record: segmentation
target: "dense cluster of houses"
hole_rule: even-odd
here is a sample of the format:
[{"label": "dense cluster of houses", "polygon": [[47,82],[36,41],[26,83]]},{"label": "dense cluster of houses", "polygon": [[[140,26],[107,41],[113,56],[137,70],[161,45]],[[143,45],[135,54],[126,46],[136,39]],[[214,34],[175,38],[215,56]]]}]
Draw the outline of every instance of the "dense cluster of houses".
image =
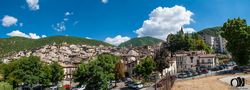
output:
[{"label": "dense cluster of houses", "polygon": [[[122,57],[122,62],[124,63],[125,67],[125,75],[128,76],[133,76],[134,74],[133,70],[137,64],[139,64],[141,59],[145,57],[146,56],[154,56],[161,46],[161,44],[156,45],[152,46],[130,47],[122,47],[124,48],[116,47],[110,47],[112,46],[106,47],[101,45],[99,46],[77,45],[72,45],[65,43],[61,44],[58,44],[48,45],[35,49],[31,50],[21,51],[4,58],[3,61],[6,63],[14,59],[17,59],[23,56],[28,56],[32,55],[35,56],[39,56],[43,62],[49,63],[54,62],[58,62],[64,69],[65,76],[64,80],[72,80],[72,74],[78,64],[83,63],[88,63],[91,58],[95,58],[98,54],[107,53],[114,54],[114,55]],[[203,66],[212,67],[219,63],[218,62],[216,58],[216,55],[211,54],[207,54],[203,51],[190,51],[188,52],[180,52],[175,55],[171,60],[171,63],[169,63],[169,68],[164,69],[162,73],[164,75],[168,73],[172,75],[174,75],[178,72],[180,72],[184,70],[195,69],[199,66]]]},{"label": "dense cluster of houses", "polygon": [[133,71],[134,67],[138,64],[141,59],[146,56],[151,56],[155,55],[156,48],[157,50],[159,46],[159,45],[152,46],[132,47],[124,48],[114,47],[110,47],[112,46],[106,47],[101,45],[99,46],[79,45],[75,45],[64,43],[62,44],[58,44],[48,45],[31,50],[29,50],[21,51],[6,57],[3,60],[3,62],[7,63],[12,60],[17,59],[24,56],[36,56],[40,57],[42,61],[48,63],[57,62],[64,68],[65,76],[65,80],[69,80],[72,79],[72,73],[76,68],[78,64],[83,63],[87,63],[94,58],[98,55],[104,53],[109,53],[118,56],[122,57],[122,60],[125,65],[125,67],[126,75],[129,76],[133,75]]}]

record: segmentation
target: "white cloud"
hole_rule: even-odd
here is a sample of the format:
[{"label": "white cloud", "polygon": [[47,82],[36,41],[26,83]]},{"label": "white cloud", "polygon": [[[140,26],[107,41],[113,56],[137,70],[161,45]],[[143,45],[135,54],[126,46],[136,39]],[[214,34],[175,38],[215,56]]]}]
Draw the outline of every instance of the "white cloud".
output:
[{"label": "white cloud", "polygon": [[183,29],[184,33],[190,33],[197,32],[192,28],[185,28]]},{"label": "white cloud", "polygon": [[130,40],[130,37],[124,36],[123,38],[121,35],[117,35],[117,36],[113,38],[109,37],[106,38],[105,41],[106,42],[117,46],[122,43],[127,41]]},{"label": "white cloud", "polygon": [[43,38],[44,38],[48,37],[45,35],[40,36]]},{"label": "white cloud", "polygon": [[18,21],[19,20],[12,16],[5,15],[2,20],[2,25],[5,27],[10,27],[12,25],[16,25],[16,24]]},{"label": "white cloud", "polygon": [[62,22],[55,24],[57,25],[52,25],[52,27],[53,29],[58,31],[59,32],[67,30],[66,29],[65,22],[64,21]]},{"label": "white cloud", "polygon": [[19,31],[20,30],[17,30],[13,31],[9,33],[7,33],[7,35],[13,37],[15,36],[28,38],[30,37],[28,35],[24,33]]},{"label": "white cloud", "polygon": [[35,10],[39,10],[39,0],[26,0],[27,3],[29,8],[31,9],[29,10],[37,11]]},{"label": "white cloud", "polygon": [[40,39],[42,36],[42,38],[46,37],[46,35],[42,35],[41,37],[38,35],[34,33],[29,33],[29,35],[26,34],[18,30],[15,30],[11,32],[6,34],[7,36],[14,37],[15,36],[28,38],[35,39]]},{"label": "white cloud", "polygon": [[67,12],[66,11],[65,16],[70,16],[74,14],[73,12]]},{"label": "white cloud", "polygon": [[[186,7],[176,5],[176,6],[170,8],[168,7],[159,7],[153,10],[149,15],[150,18],[149,19],[144,21],[142,27],[135,31],[138,35],[138,37],[149,36],[150,36],[164,40],[166,39],[167,35],[171,33],[175,33],[181,29],[184,25],[188,25],[194,20],[190,17],[194,14],[193,13],[185,8]],[[194,29],[190,28],[184,28],[184,31],[187,32],[195,31]]]},{"label": "white cloud", "polygon": [[87,39],[91,39],[93,38],[88,37],[84,37]]},{"label": "white cloud", "polygon": [[[66,29],[66,25],[69,20],[70,20],[68,16],[70,16],[74,14],[73,12],[65,12],[64,16],[65,16],[62,21],[55,24],[52,24],[52,28],[57,31],[60,32],[67,30]],[[75,23],[74,21],[73,25],[77,24],[79,22]]]},{"label": "white cloud", "polygon": [[101,2],[105,4],[108,3],[108,0],[100,0],[103,1]]},{"label": "white cloud", "polygon": [[34,33],[29,33],[29,38],[33,39],[37,39],[42,38]]}]

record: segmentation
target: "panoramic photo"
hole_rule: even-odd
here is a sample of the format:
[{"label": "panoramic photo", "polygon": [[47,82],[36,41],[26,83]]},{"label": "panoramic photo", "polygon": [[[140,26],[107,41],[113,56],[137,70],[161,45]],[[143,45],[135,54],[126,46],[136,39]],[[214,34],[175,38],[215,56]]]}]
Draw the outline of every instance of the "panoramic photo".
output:
[{"label": "panoramic photo", "polygon": [[0,90],[250,90],[250,11],[250,0],[0,0]]}]

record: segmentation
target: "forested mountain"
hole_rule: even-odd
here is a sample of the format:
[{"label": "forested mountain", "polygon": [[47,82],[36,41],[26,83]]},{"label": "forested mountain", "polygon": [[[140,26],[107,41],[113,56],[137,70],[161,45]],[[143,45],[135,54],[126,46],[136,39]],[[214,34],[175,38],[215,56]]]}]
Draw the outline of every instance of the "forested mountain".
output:
[{"label": "forested mountain", "polygon": [[59,44],[66,42],[66,43],[71,44],[82,44],[94,46],[102,45],[107,46],[112,46],[112,45],[101,41],[88,39],[84,38],[68,36],[54,36],[45,38],[37,39],[32,39],[20,37],[15,37],[0,39],[0,57],[2,57],[7,54],[24,50],[28,50],[40,47],[45,45],[49,45],[54,43]]},{"label": "forested mountain", "polygon": [[159,44],[159,43],[164,41],[156,38],[155,38],[147,36],[148,37],[144,37],[134,38],[130,40],[120,44],[119,47],[134,46],[139,46],[150,45]]}]

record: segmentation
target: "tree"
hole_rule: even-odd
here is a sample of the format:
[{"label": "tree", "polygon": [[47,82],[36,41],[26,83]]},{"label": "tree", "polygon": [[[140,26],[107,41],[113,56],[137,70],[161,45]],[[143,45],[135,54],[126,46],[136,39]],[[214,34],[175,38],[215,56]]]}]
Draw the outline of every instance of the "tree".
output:
[{"label": "tree", "polygon": [[38,84],[48,85],[50,83],[49,74],[50,76],[50,71],[45,63],[41,62],[39,57],[31,56],[29,57],[23,57],[17,60],[14,60],[8,64],[4,70],[4,77],[8,83],[9,82],[12,86],[13,85],[14,88],[18,86],[18,85],[22,83],[27,86],[33,87],[33,85]]},{"label": "tree", "polygon": [[176,53],[174,52],[182,51],[199,50],[204,50],[209,53],[211,53],[211,48],[209,48],[209,47],[204,41],[197,33],[189,34],[184,34],[183,31],[178,31],[176,35],[172,34],[168,35],[166,49],[168,49],[171,53],[172,54]]},{"label": "tree", "polygon": [[53,62],[53,63],[49,65],[49,69],[51,70],[51,80],[50,81],[55,85],[57,85],[59,80],[60,82],[64,77],[64,71],[62,67],[56,62]]},{"label": "tree", "polygon": [[[155,63],[156,61],[156,68],[159,72],[163,73],[162,72],[164,69],[169,67],[169,66],[168,62],[169,64],[168,60],[169,61],[167,57],[172,57],[170,55],[170,51],[167,51],[169,50],[163,47],[161,49],[156,52]],[[163,44],[165,44],[164,42]]]},{"label": "tree", "polygon": [[32,56],[28,57],[23,57],[18,60],[13,61],[10,65],[10,67],[14,70],[12,71],[11,71],[7,77],[7,78],[10,83],[18,85],[19,84],[24,83],[24,85],[28,85],[32,87],[33,84],[35,84],[39,83],[40,79],[40,77],[39,77],[41,73],[42,66],[43,64],[41,63],[39,58],[37,57]]},{"label": "tree", "polygon": [[98,55],[95,63],[96,65],[102,67],[105,74],[107,74],[110,80],[114,80],[115,78],[115,73],[114,68],[115,70],[115,65],[120,59],[120,58],[111,54],[100,54],[102,55]]},{"label": "tree", "polygon": [[148,56],[142,60],[141,59],[141,63],[136,66],[135,71],[137,75],[145,77],[144,78],[144,79],[148,78],[148,77],[153,71],[156,67],[156,63],[153,61],[152,57]]},{"label": "tree", "polygon": [[[116,63],[115,68],[115,79],[116,81],[119,80],[123,80],[125,77],[125,73],[124,68],[125,68],[123,63],[121,62],[123,61],[118,61],[120,62]],[[116,87],[116,82],[115,84]]]},{"label": "tree", "polygon": [[79,82],[79,86],[84,85],[86,85],[86,89],[89,90],[107,90],[109,85],[109,82],[116,77],[114,75],[115,71],[115,65],[119,59],[120,58],[110,54],[101,54],[100,56],[99,54],[95,60],[90,60],[92,61],[87,64],[83,64],[79,65],[75,72],[74,71],[73,78],[75,82]]},{"label": "tree", "polygon": [[125,67],[123,63],[121,62],[123,61],[120,61],[116,64],[115,69],[116,79],[124,79],[125,77],[125,70],[124,72]]},{"label": "tree", "polygon": [[91,72],[89,72],[89,68],[88,64],[80,64],[74,72],[73,75],[73,79],[74,81],[79,83],[79,85],[84,85],[88,83],[86,82],[90,80],[91,79],[87,77],[91,77],[87,75]]},{"label": "tree", "polygon": [[6,64],[2,63],[3,64],[0,64],[1,69],[0,67],[0,81],[3,81],[4,79],[5,74],[4,71],[6,67]]},{"label": "tree", "polygon": [[250,29],[248,25],[247,27],[247,23],[246,20],[239,18],[233,18],[235,19],[230,19],[226,22],[224,23],[222,29],[221,27],[222,32],[221,34],[223,38],[225,38],[227,41],[226,47],[228,51],[232,54],[232,58],[240,65],[246,65],[250,63]]},{"label": "tree", "polygon": [[90,64],[83,64],[79,65],[79,66],[75,72],[73,76],[74,76],[74,80],[75,82],[79,82],[79,86],[84,85],[86,85],[86,89],[89,90],[104,90],[108,89],[108,85],[109,79],[108,75],[104,73],[103,68],[95,64],[94,65],[95,61],[91,61],[93,62],[90,62]]},{"label": "tree", "polygon": [[52,75],[53,73],[52,74],[51,69],[48,65],[44,64],[41,70],[39,77],[40,78],[39,83],[44,85],[45,86],[49,85],[51,82]]}]

